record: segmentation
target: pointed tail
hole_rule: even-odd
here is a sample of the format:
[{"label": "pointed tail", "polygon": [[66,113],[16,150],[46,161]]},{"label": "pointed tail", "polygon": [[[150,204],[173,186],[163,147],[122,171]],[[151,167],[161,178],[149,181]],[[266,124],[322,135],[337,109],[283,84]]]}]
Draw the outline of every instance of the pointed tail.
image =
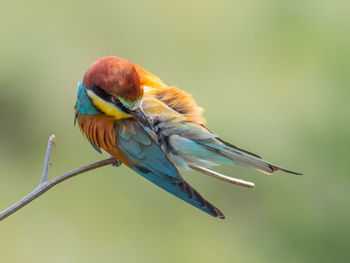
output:
[{"label": "pointed tail", "polygon": [[292,174],[299,175],[303,175],[300,173],[291,171],[275,165],[268,162],[264,160],[259,156],[255,154],[239,148],[235,146],[220,139],[215,140],[217,141],[209,141],[201,140],[195,141],[203,147],[209,150],[223,156],[227,157],[235,163],[245,167],[252,168],[266,174],[272,174],[277,171],[281,171]]}]

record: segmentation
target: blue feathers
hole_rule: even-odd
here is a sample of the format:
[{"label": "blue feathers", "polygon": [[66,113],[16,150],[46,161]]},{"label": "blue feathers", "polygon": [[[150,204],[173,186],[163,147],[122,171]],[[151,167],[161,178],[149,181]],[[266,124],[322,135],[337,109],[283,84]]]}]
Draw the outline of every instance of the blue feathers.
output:
[{"label": "blue feathers", "polygon": [[101,113],[93,104],[87,94],[86,89],[82,82],[81,81],[78,85],[77,98],[77,109],[80,113],[85,114],[97,114]]},{"label": "blue feathers", "polygon": [[118,146],[130,166],[133,170],[161,188],[179,198],[215,217],[224,218],[224,215],[216,208],[207,201],[182,178],[176,168],[168,159],[157,143],[151,139],[144,128],[137,122],[131,119],[129,119],[116,121],[116,137]]},{"label": "blue feathers", "polygon": [[[169,178],[173,178],[177,180],[177,181],[181,179],[176,168],[166,157],[164,153],[161,149],[147,134],[143,127],[134,120],[132,119],[127,119],[123,120],[116,121],[116,137],[118,146],[123,153],[123,155],[129,158],[130,160],[129,164],[133,163],[137,163],[138,165],[148,169],[157,174],[165,180],[169,180]],[[145,140],[144,136],[147,136],[149,140]]]},{"label": "blue feathers", "polygon": [[[201,140],[191,140],[183,137],[179,135],[172,135],[170,141],[170,142],[175,150],[183,155],[188,156],[194,157],[198,159],[215,162],[230,163],[233,161],[227,157],[221,154],[213,148],[206,145],[207,141]],[[216,147],[221,145],[212,144]]]}]

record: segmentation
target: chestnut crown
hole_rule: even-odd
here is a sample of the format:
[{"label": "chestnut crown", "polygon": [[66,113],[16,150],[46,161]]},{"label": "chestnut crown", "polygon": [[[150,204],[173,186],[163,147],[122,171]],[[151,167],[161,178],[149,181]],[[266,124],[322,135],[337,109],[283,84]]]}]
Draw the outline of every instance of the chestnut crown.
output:
[{"label": "chestnut crown", "polygon": [[112,95],[123,99],[127,101],[135,101],[139,99],[143,96],[143,89],[140,83],[140,79],[136,69],[133,63],[127,60],[116,57],[109,56],[111,57],[104,57],[97,60],[90,66],[84,76],[83,81],[84,86],[88,89],[92,89],[97,87]]}]

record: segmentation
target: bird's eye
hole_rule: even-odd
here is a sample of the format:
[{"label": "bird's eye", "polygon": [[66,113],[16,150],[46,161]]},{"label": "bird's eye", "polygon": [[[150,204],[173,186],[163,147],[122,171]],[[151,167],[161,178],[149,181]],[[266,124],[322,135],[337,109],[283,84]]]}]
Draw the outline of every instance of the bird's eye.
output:
[{"label": "bird's eye", "polygon": [[123,105],[123,104],[117,97],[111,96],[111,102],[117,106],[119,108],[126,113],[128,113],[131,111]]},{"label": "bird's eye", "polygon": [[111,96],[111,99],[114,104],[116,104],[120,103],[119,99],[113,96]]}]

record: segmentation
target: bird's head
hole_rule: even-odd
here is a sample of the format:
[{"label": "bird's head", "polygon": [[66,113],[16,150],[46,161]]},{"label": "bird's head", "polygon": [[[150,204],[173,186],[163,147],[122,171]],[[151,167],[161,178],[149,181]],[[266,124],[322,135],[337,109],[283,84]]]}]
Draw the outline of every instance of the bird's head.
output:
[{"label": "bird's head", "polygon": [[143,88],[140,83],[140,79],[136,68],[132,62],[116,57],[103,57],[94,62],[89,68],[85,74],[83,79],[83,83],[87,91],[87,95],[89,96],[93,103],[101,112],[119,119],[134,117],[146,126],[150,127],[149,121],[142,110]]}]

